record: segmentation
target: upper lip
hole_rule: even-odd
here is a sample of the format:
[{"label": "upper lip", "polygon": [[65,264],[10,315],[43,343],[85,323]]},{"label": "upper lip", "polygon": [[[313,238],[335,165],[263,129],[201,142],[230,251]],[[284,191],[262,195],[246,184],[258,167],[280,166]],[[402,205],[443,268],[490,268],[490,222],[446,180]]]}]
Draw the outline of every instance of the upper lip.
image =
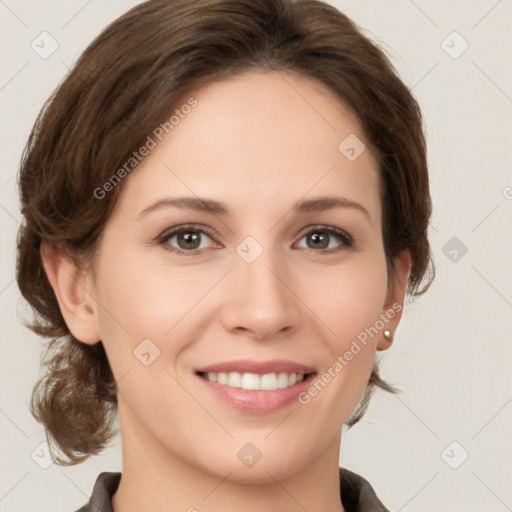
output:
[{"label": "upper lip", "polygon": [[217,363],[197,368],[196,372],[214,373],[223,372],[227,373],[231,372],[263,374],[284,372],[288,373],[305,374],[315,373],[315,368],[287,360],[276,359],[265,361],[243,360],[235,360]]}]

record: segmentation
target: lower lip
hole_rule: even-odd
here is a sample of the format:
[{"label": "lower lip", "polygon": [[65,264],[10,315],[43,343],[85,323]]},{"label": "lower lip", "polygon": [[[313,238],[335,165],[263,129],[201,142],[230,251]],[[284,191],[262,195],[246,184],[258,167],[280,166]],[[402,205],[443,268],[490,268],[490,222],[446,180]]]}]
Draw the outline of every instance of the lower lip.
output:
[{"label": "lower lip", "polygon": [[316,374],[311,374],[301,382],[289,387],[275,390],[248,390],[212,382],[196,374],[197,378],[201,380],[217,397],[234,407],[245,412],[258,413],[269,413],[280,409],[296,401],[299,394],[305,391]]}]

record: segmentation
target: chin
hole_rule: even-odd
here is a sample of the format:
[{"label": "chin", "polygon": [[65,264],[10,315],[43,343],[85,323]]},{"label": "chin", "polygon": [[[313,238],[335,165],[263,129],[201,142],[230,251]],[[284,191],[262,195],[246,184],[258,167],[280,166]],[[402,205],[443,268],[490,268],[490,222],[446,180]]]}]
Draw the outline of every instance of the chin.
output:
[{"label": "chin", "polygon": [[304,449],[304,442],[292,450],[292,447],[283,445],[279,447],[271,446],[262,446],[259,450],[255,444],[248,442],[241,444],[237,442],[235,447],[231,450],[226,450],[223,454],[213,453],[209,460],[198,461],[202,470],[213,475],[217,478],[226,479],[239,484],[256,485],[275,484],[276,480],[281,481],[291,476],[308,464],[308,455]]}]

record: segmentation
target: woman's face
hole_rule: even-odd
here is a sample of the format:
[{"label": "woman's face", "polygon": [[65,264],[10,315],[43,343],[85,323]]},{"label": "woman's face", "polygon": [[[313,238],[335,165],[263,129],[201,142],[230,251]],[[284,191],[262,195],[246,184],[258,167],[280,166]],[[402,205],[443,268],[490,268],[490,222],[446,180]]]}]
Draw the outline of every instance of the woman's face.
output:
[{"label": "woman's face", "polygon": [[[190,95],[197,101],[180,119],[133,172],[124,179],[119,202],[107,224],[89,277],[91,296],[95,298],[93,322],[106,349],[118,386],[119,413],[125,450],[133,450],[158,466],[177,460],[220,476],[242,481],[269,481],[272,475],[279,480],[315,460],[337,456],[340,429],[362,395],[373,366],[375,351],[390,346],[381,332],[396,329],[408,271],[407,264],[397,270],[403,281],[388,289],[382,230],[377,161],[369,149],[358,121],[321,85],[285,73],[248,74],[213,84]],[[193,208],[201,197],[211,209]],[[211,383],[199,370],[210,370]],[[170,201],[187,197],[181,204]]]}]

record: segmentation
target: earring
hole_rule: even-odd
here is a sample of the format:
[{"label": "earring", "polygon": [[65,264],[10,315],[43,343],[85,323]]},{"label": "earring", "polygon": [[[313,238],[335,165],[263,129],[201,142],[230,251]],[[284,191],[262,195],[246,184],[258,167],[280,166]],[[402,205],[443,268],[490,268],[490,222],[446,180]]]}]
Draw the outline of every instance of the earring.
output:
[{"label": "earring", "polygon": [[385,330],[383,333],[384,337],[389,340],[393,339],[392,338],[392,334],[390,330]]}]

